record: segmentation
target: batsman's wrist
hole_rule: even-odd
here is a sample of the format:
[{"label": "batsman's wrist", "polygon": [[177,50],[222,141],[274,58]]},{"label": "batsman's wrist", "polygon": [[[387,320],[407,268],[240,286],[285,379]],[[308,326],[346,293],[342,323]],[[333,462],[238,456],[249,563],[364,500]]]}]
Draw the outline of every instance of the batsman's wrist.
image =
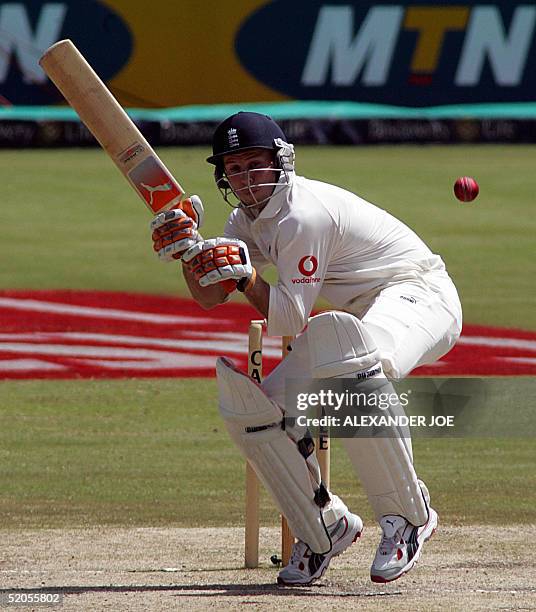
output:
[{"label": "batsman's wrist", "polygon": [[237,282],[236,289],[240,292],[245,293],[251,289],[254,285],[256,280],[256,269],[252,267],[252,272],[251,276],[242,278]]}]

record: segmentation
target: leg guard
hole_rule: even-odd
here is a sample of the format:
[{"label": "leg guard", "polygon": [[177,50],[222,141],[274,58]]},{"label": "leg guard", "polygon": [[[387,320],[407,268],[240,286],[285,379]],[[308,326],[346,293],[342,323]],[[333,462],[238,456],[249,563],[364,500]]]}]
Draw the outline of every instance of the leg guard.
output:
[{"label": "leg guard", "polygon": [[[409,429],[403,432],[394,430],[389,437],[361,438],[347,438],[342,440],[354,469],[358,475],[378,520],[383,516],[389,514],[401,515],[414,525],[423,525],[428,519],[428,508],[414,469]],[[315,378],[343,377],[360,379],[359,390],[368,393],[396,393],[391,383],[383,377],[377,348],[371,335],[357,318],[345,312],[325,312],[311,319],[308,329],[312,373]],[[392,404],[386,414],[404,414],[402,406]]]},{"label": "leg guard", "polygon": [[344,312],[334,311],[329,311],[311,318],[307,330],[310,351],[311,369],[313,378],[321,378],[344,377],[353,378],[355,374],[380,367],[380,361],[379,352],[372,337],[359,320],[354,316]]},{"label": "leg guard", "polygon": [[272,497],[281,513],[285,516],[294,535],[308,545],[314,553],[325,554],[331,550],[331,540],[325,525],[321,508],[330,501],[327,492],[321,488],[314,490],[306,458],[307,450],[294,443],[282,429],[283,414],[280,408],[267,397],[259,386],[247,376],[234,368],[233,364],[224,358],[218,358],[216,367],[220,398],[220,413],[233,440],[243,455],[250,463]]},{"label": "leg guard", "polygon": [[378,521],[381,517],[389,514],[402,516],[415,526],[419,526],[425,524],[428,518],[428,509],[406,445],[400,437],[381,437],[376,438],[361,438],[355,439],[347,438],[342,440],[354,468],[360,479]]}]

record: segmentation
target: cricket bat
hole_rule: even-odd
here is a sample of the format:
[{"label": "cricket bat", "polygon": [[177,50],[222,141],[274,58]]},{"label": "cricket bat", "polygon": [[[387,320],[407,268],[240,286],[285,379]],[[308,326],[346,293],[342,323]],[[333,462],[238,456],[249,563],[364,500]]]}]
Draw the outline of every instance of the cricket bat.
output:
[{"label": "cricket bat", "polygon": [[39,62],[41,67],[58,88],[65,98],[135,190],[153,214],[170,209],[184,199],[185,192],[169,171],[103,82],[71,41],[67,39],[55,43],[44,53]]}]

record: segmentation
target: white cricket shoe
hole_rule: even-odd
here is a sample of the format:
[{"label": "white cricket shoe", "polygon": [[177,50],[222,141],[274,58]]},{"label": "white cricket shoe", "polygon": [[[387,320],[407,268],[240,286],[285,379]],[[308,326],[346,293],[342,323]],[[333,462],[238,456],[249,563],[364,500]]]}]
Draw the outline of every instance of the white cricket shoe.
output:
[{"label": "white cricket shoe", "polygon": [[413,568],[419,557],[424,544],[435,532],[438,522],[438,515],[433,509],[429,507],[429,515],[427,523],[420,527],[416,527],[408,522],[405,518],[395,515],[387,515],[381,518],[380,522],[383,532],[381,540],[371,568],[371,581],[379,583],[384,583],[394,581]]},{"label": "white cricket shoe", "polygon": [[308,586],[321,577],[326,570],[332,558],[339,555],[352,545],[362,535],[363,525],[362,519],[357,515],[348,512],[328,529],[332,542],[332,550],[325,555],[312,552],[306,543],[302,541],[298,541],[294,544],[289,564],[280,571],[277,581],[279,585],[291,586],[296,585]]}]

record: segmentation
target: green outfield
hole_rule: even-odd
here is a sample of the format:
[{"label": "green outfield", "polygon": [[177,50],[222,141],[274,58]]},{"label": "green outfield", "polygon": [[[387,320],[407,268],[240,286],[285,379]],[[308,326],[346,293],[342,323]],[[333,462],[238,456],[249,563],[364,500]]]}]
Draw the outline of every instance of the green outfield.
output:
[{"label": "green outfield", "polygon": [[[300,173],[345,187],[395,214],[417,231],[444,259],[461,295],[465,318],[468,322],[536,329],[534,298],[536,217],[533,212],[534,146],[426,147],[298,147],[297,168]],[[0,152],[0,162],[4,172],[4,204],[1,212],[0,257],[5,264],[0,270],[0,288],[85,288],[177,294],[186,291],[179,272],[159,263],[151,252],[148,227],[150,215],[105,154],[96,150],[72,150]],[[220,234],[228,209],[214,186],[211,167],[203,161],[209,152],[207,148],[161,149],[162,157],[189,193],[199,193],[206,205],[205,236]],[[451,191],[455,179],[462,174],[476,177],[482,192],[473,204],[460,204]]]},{"label": "green outfield", "polygon": [[[243,463],[230,442],[217,413],[214,380],[165,380],[0,382],[0,512],[2,527],[102,525],[239,525],[243,519]],[[534,147],[524,146],[442,146],[357,148],[299,147],[297,160],[299,173],[349,188],[406,221],[443,257],[460,291],[466,322],[536,329],[534,299],[536,215],[532,212],[534,184]],[[5,187],[0,226],[0,288],[42,289],[59,288],[120,290],[186,295],[179,268],[159,263],[151,250],[148,225],[151,216],[101,150],[0,151]],[[429,485],[442,520],[451,523],[531,522],[536,501],[533,439],[416,440],[417,469]],[[162,157],[190,193],[199,193],[206,204],[205,236],[218,235],[228,212],[212,181],[206,148],[162,149]],[[366,518],[372,518],[343,454],[334,449],[333,484]],[[475,204],[459,204],[451,193],[454,180],[461,175],[475,176],[482,190]],[[276,524],[276,515],[266,498],[262,516],[264,523]]]},{"label": "green outfield", "polygon": [[[4,526],[47,527],[108,524],[117,525],[235,526],[243,523],[244,499],[244,463],[232,444],[217,412],[215,380],[158,380],[31,382],[3,383],[4,399],[0,413],[1,475],[0,515]],[[414,441],[417,470],[429,486],[442,521],[452,524],[532,522],[536,497],[536,474],[534,470],[534,438],[516,438],[420,439]],[[336,441],[332,455],[332,485],[353,509],[372,521],[370,509],[342,449]],[[265,493],[260,511],[263,524],[276,524],[277,514]]]}]

